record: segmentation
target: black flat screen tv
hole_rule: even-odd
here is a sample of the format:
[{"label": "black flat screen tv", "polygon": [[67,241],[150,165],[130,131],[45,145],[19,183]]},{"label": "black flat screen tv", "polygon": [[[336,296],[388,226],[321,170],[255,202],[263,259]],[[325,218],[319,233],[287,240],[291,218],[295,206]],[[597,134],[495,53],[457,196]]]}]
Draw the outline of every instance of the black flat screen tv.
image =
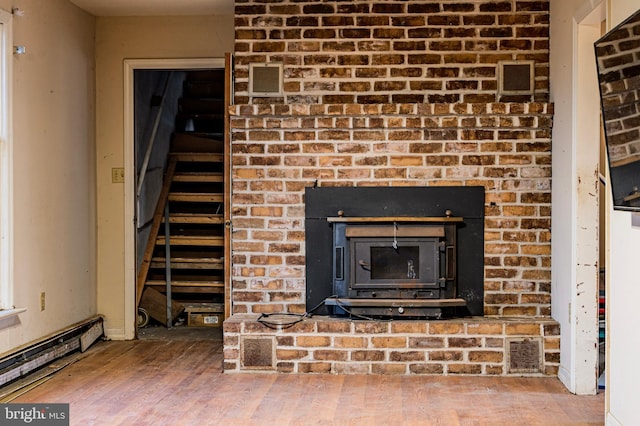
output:
[{"label": "black flat screen tv", "polygon": [[604,133],[607,150],[614,208],[618,210],[640,211],[640,9],[632,15],[595,42],[595,47]]}]

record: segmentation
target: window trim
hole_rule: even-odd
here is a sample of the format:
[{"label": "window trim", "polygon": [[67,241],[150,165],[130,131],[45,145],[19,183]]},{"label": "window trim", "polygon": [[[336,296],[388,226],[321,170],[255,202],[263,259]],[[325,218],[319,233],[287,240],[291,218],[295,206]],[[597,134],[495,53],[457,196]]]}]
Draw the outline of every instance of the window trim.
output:
[{"label": "window trim", "polygon": [[24,310],[14,308],[13,292],[14,288],[13,273],[13,252],[14,248],[13,229],[13,156],[12,123],[12,69],[13,55],[12,22],[13,14],[0,9],[0,311],[9,310],[3,314],[16,314]]}]

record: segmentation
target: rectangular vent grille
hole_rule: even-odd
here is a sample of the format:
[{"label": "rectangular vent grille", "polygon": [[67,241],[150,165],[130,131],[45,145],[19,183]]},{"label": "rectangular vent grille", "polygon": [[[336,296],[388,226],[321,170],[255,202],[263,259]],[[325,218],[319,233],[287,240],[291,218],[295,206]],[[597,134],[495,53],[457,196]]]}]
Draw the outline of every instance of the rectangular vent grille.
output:
[{"label": "rectangular vent grille", "polygon": [[542,373],[542,341],[538,338],[512,338],[507,341],[508,374],[538,373]]},{"label": "rectangular vent grille", "polygon": [[500,61],[498,73],[499,81],[499,89],[500,95],[532,95],[534,92],[534,61]]},{"label": "rectangular vent grille", "polygon": [[243,369],[264,370],[270,370],[274,369],[275,351],[275,343],[273,337],[244,337],[241,341],[241,364]]}]

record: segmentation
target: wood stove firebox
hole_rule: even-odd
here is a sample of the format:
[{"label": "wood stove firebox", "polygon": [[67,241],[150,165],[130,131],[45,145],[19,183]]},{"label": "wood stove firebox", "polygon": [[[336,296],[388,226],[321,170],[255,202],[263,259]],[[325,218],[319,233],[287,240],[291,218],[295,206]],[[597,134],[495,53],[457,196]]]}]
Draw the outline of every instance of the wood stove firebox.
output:
[{"label": "wood stove firebox", "polygon": [[333,226],[333,252],[334,256],[333,291],[335,297],[327,299],[325,303],[335,306],[334,313],[365,315],[437,317],[441,316],[443,307],[463,306],[467,303],[456,295],[456,225],[462,222],[462,218],[448,216],[440,218],[398,217],[346,217],[340,216],[326,218]]},{"label": "wood stove firebox", "polygon": [[311,188],[306,191],[307,267],[307,310],[318,306],[321,313],[340,316],[441,318],[450,315],[482,315],[483,295],[483,232],[484,190],[480,187],[424,188],[385,188]]}]

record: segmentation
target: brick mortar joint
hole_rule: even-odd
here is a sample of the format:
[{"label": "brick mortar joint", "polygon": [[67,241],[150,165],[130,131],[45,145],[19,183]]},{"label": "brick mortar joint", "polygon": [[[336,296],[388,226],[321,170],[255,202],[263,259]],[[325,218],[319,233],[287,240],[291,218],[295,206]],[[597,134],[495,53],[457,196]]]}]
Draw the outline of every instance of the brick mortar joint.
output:
[{"label": "brick mortar joint", "polygon": [[[461,131],[504,132],[531,132],[551,130],[551,125],[541,125],[537,127],[527,127],[485,126],[479,125],[471,127],[461,126],[437,127],[429,127],[409,125],[402,127],[380,127],[376,126],[335,128],[302,126],[294,129],[290,128],[258,126],[254,125],[240,128],[236,127],[232,128],[230,133],[237,134],[244,134],[248,131],[271,132],[281,134],[293,134],[310,131],[315,133],[315,141],[328,143],[337,142],[344,143],[369,141],[376,142],[382,142],[387,141],[413,143],[417,142],[417,139],[390,139],[389,136],[395,136],[403,132],[420,131],[429,134],[440,132]],[[533,136],[525,142],[521,139],[496,139],[494,134],[493,138],[476,139],[472,138],[460,139],[438,139],[439,142],[468,142],[487,143],[506,142],[529,143],[536,142],[551,143],[551,137],[537,137]],[[343,134],[347,133],[370,132],[384,132],[384,139],[365,139],[341,139],[321,137],[322,136]],[[310,140],[265,140],[260,138],[250,139],[243,140],[233,140],[233,144],[254,143],[270,144],[275,143],[295,143],[306,142]],[[518,154],[518,152],[504,152],[504,154]],[[550,152],[540,152],[536,153],[550,155]],[[249,155],[254,153],[233,153]]]},{"label": "brick mortar joint", "polygon": [[523,115],[552,116],[554,112],[554,102],[502,103],[497,103],[482,103],[402,104],[263,104],[238,104],[230,106],[228,111],[232,117],[241,117],[254,118],[262,116],[275,117],[308,117],[363,116],[367,117],[372,115],[393,116],[471,116],[475,117],[488,116],[519,116]]},{"label": "brick mortar joint", "polygon": [[[455,318],[443,320],[425,321],[427,325],[438,324],[458,324],[462,326],[495,324],[504,326],[509,325],[517,325],[519,324],[545,326],[558,326],[560,323],[549,316],[539,316],[531,317],[486,315],[481,317],[465,318]],[[265,327],[264,333],[273,334],[280,336],[303,334],[315,335],[322,334],[341,334],[348,335],[353,334],[359,336],[378,336],[388,334],[400,334],[392,331],[377,333],[359,333],[354,327],[350,327],[350,331],[344,332],[317,332],[317,323],[329,323],[342,324],[347,323],[354,326],[361,324],[378,324],[378,322],[371,322],[352,321],[347,319],[321,318],[312,317],[303,319],[301,324],[313,324],[313,331],[299,331],[288,329],[268,329]],[[226,331],[230,335],[240,335],[246,332],[244,328],[245,324],[257,324],[258,314],[251,314],[243,313],[241,314],[234,314],[227,319],[224,323],[231,324],[238,324],[243,326],[236,331]],[[414,323],[414,321],[403,320],[394,321],[398,324],[405,323]],[[260,334],[260,332],[252,332],[248,334]],[[393,321],[389,321],[385,324],[393,324]],[[449,335],[452,333],[442,333],[442,335]],[[429,333],[419,334],[422,335],[429,335]],[[487,338],[492,335],[486,334]],[[549,335],[550,338],[556,335]]]}]

